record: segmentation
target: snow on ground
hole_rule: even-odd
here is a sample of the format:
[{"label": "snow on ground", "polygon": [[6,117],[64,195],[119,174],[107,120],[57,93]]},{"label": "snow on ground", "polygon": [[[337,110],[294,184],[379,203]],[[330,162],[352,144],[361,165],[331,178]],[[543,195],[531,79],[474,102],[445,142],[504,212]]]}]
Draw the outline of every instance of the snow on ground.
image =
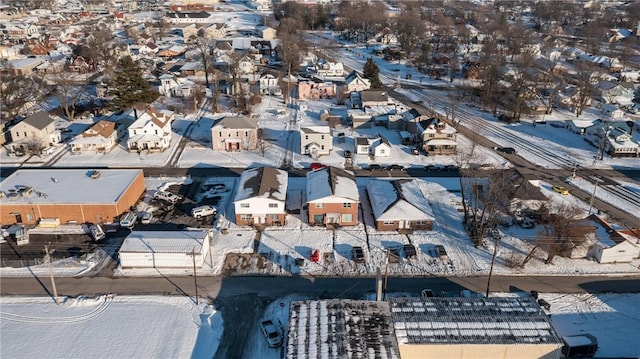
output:
[{"label": "snow on ground", "polygon": [[[599,186],[599,188],[594,188],[595,184],[581,177],[567,179],[567,181],[587,193],[592,193],[595,197],[636,217],[640,218],[640,203],[632,203],[628,201],[625,201],[618,197],[612,195]],[[623,186],[629,191],[639,193],[640,193],[640,184],[623,181],[619,184]]]},{"label": "snow on ground", "polygon": [[603,358],[640,357],[640,310],[640,294],[636,293],[616,294],[545,294],[539,296],[551,304],[551,320],[554,327],[560,336],[568,336],[588,333],[595,336],[598,340],[598,350],[595,357]]},{"label": "snow on ground", "polygon": [[223,328],[222,316],[211,305],[201,304],[196,306],[191,298],[184,297],[152,296],[116,296],[107,295],[96,297],[60,298],[62,303],[56,306],[50,297],[0,297],[1,337],[0,356],[4,358],[96,358],[151,358],[156,357],[189,358],[213,357],[219,344]]}]

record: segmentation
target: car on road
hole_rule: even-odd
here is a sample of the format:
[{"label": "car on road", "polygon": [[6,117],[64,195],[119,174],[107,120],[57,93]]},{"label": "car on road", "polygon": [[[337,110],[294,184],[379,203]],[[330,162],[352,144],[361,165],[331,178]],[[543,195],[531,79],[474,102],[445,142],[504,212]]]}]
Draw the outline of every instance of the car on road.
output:
[{"label": "car on road", "polygon": [[494,148],[497,152],[501,152],[507,154],[517,154],[517,151],[512,147],[494,147]]},{"label": "car on road", "polygon": [[364,263],[365,261],[363,248],[359,246],[354,246],[352,249],[352,257],[355,263]]},{"label": "car on road", "polygon": [[368,169],[369,171],[380,170],[382,169],[382,166],[378,164],[370,164],[368,167]]},{"label": "car on road", "polygon": [[312,171],[328,167],[322,163],[314,162],[310,164],[310,168]]},{"label": "car on road", "polygon": [[261,326],[263,334],[267,340],[269,347],[274,348],[279,347],[282,343],[282,336],[278,327],[274,324],[272,320],[266,320],[261,322]]},{"label": "car on road", "polygon": [[401,165],[397,164],[393,164],[386,167],[387,170],[392,171],[398,170],[403,171],[405,170],[405,167]]},{"label": "car on road", "polygon": [[561,194],[562,195],[569,195],[569,192],[565,187],[561,186],[554,185],[553,187],[552,185],[552,190],[556,192]]}]

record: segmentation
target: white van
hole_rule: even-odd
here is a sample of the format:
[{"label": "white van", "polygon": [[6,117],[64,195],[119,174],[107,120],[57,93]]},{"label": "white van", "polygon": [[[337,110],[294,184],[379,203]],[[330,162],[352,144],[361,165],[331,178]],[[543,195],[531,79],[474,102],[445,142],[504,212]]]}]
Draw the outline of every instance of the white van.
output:
[{"label": "white van", "polygon": [[192,216],[198,219],[204,218],[204,217],[217,214],[217,210],[214,206],[205,205],[203,206],[196,207],[192,209]]},{"label": "white van", "polygon": [[154,195],[154,198],[166,201],[170,203],[175,204],[180,200],[182,199],[182,197],[173,193],[164,191],[156,191]]},{"label": "white van", "polygon": [[132,212],[128,212],[122,216],[120,220],[120,225],[123,227],[131,228],[135,225],[137,218],[137,214]]}]

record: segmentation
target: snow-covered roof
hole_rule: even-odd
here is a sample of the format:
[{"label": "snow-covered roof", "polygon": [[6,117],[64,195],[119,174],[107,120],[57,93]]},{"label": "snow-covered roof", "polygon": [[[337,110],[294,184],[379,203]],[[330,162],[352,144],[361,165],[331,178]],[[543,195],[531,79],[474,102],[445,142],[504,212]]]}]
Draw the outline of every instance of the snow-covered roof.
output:
[{"label": "snow-covered roof", "polygon": [[392,181],[384,180],[370,180],[367,185],[368,196],[373,210],[374,216],[376,220],[396,220],[400,219],[411,220],[434,220],[433,212],[416,181],[412,180],[401,179]]},{"label": "snow-covered roof", "polygon": [[532,297],[492,297],[488,298],[438,297],[426,298],[413,297],[409,298],[390,298],[391,312],[398,344],[433,344],[437,343],[456,344],[552,344],[561,345],[561,341],[551,324],[549,317],[547,317]]},{"label": "snow-covered roof", "polygon": [[100,177],[92,178],[87,169],[19,169],[0,183],[0,188],[7,193],[25,186],[31,188],[34,192],[29,196],[9,196],[0,199],[0,204],[24,203],[29,204],[96,204],[100,203],[109,204],[116,202],[125,191],[143,171],[139,169],[99,169]]},{"label": "snow-covered roof", "polygon": [[388,303],[383,302],[352,300],[321,300],[317,301],[295,301],[290,304],[290,317],[288,330],[289,336],[286,349],[287,359],[306,358],[338,359],[354,357],[381,358],[396,359],[400,358],[398,347],[393,334],[393,327]]},{"label": "snow-covered roof", "polygon": [[208,235],[207,231],[132,231],[125,239],[119,251],[121,252],[150,253],[190,253],[194,250],[196,255],[201,253],[203,242]]},{"label": "snow-covered roof", "polygon": [[328,202],[326,201],[344,202],[344,200],[359,201],[359,193],[353,173],[336,167],[328,167],[314,171],[308,172],[306,176],[306,184],[307,188],[306,193],[307,202],[311,203],[316,202]]},{"label": "snow-covered roof", "polygon": [[261,197],[284,201],[286,200],[286,195],[288,183],[288,172],[270,167],[261,167],[245,170],[242,174],[239,181],[238,188],[234,201],[235,202],[257,197]]}]

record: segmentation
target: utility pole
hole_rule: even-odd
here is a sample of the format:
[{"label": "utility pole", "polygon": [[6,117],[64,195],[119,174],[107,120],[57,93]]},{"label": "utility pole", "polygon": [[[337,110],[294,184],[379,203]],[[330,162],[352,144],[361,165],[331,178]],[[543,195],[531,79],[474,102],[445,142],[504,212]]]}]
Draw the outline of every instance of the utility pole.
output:
[{"label": "utility pole", "polygon": [[386,254],[385,274],[384,277],[384,284],[383,297],[382,299],[384,300],[386,296],[388,279],[389,259],[389,249],[387,249]]},{"label": "utility pole", "polygon": [[193,249],[191,253],[192,254],[193,266],[193,272],[195,291],[195,302],[197,306],[199,304],[198,295],[197,275],[196,269],[195,254],[195,247],[193,247]]},{"label": "utility pole", "polygon": [[57,290],[52,270],[50,253],[49,252],[48,245],[45,245],[46,260],[47,260],[50,277],[52,285],[52,288],[54,297],[54,301],[56,304],[60,304],[58,303],[57,294]]},{"label": "utility pole", "polygon": [[590,205],[588,213],[588,216],[591,215],[591,211],[593,207],[593,204],[596,191],[598,184],[600,181],[600,179],[599,178],[595,178],[595,182],[594,187],[590,200]]}]

